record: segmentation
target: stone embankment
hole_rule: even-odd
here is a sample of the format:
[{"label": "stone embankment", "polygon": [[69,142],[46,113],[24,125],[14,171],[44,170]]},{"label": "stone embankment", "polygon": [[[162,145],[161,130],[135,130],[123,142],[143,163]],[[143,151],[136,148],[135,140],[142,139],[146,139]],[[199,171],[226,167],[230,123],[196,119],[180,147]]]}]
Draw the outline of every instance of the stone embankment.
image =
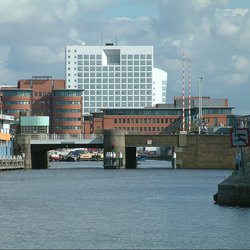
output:
[{"label": "stone embankment", "polygon": [[226,179],[221,183],[218,186],[218,192],[214,195],[214,199],[215,203],[220,205],[239,206],[245,206],[250,207],[250,154],[250,150],[248,147],[246,158],[246,165],[243,169],[239,169],[236,173],[236,171],[233,172],[231,176]]},{"label": "stone embankment", "polygon": [[0,171],[6,170],[23,169],[24,169],[24,159],[20,156],[14,157],[16,156],[12,157],[0,158]]}]

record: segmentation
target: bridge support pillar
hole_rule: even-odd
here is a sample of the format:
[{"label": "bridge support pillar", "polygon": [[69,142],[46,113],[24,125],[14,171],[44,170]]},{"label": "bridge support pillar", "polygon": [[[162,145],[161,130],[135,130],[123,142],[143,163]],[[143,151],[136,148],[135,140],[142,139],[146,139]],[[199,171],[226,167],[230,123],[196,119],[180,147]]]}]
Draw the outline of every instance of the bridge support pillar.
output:
[{"label": "bridge support pillar", "polygon": [[31,169],[32,167],[31,156],[30,139],[29,135],[17,135],[15,143],[17,147],[21,146],[20,147],[18,154],[24,156],[24,168],[27,169]]},{"label": "bridge support pillar", "polygon": [[187,132],[185,131],[181,131],[179,135],[178,136],[178,146],[175,147],[176,155],[177,157],[176,162],[176,168],[183,168],[183,167],[185,164],[184,159],[185,161],[184,156],[184,150],[187,145]]},{"label": "bridge support pillar", "polygon": [[[120,155],[121,152],[122,154],[122,159],[123,157],[122,165],[119,167],[124,168],[125,168],[126,160],[125,141],[125,131],[120,129],[108,129],[110,130],[105,130],[103,131],[104,139],[104,157],[105,157],[107,152],[115,152],[116,156]],[[103,168],[110,168],[107,166],[108,167],[103,166],[105,167]]]}]

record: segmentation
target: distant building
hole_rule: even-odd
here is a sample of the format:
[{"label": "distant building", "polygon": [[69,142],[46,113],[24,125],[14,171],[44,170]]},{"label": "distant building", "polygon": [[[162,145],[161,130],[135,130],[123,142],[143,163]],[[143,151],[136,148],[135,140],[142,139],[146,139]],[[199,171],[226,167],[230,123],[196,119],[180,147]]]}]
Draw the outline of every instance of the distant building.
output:
[{"label": "distant building", "polygon": [[[171,126],[175,123],[179,122],[179,128],[182,122],[182,101],[180,98],[176,97],[173,104],[159,104],[152,108],[114,109],[102,109],[103,113],[94,113],[90,115],[84,123],[85,133],[94,133],[102,128],[102,130],[109,129],[123,129],[130,132],[136,132],[156,134],[163,133]],[[232,113],[234,107],[228,106],[228,99],[210,99],[210,97],[204,97],[203,108],[203,119],[207,127],[229,126]],[[195,130],[198,125],[198,115],[199,109],[196,101],[196,97],[192,97],[191,114],[192,127],[191,130]],[[188,131],[188,107],[186,104],[185,109],[186,131]]]},{"label": "distant building", "polygon": [[44,133],[46,134],[49,133],[49,116],[21,116],[20,119],[20,130],[21,134],[25,134]]},{"label": "distant building", "polygon": [[8,87],[2,86],[0,91],[1,93],[2,113],[12,115],[14,116],[16,125],[15,128],[18,131],[17,125],[19,125],[21,116],[39,116],[49,117],[50,125],[49,123],[50,133],[57,133],[64,134],[68,133],[73,134],[77,134],[82,133],[82,90],[75,89],[65,90],[65,81],[63,80],[52,79],[51,77],[42,77],[38,76],[31,79],[19,80],[17,87]]},{"label": "distant building", "polygon": [[50,120],[51,118],[51,132],[58,134],[79,134],[83,133],[82,104],[82,90],[74,89],[63,89],[59,90],[52,90],[52,106]]},{"label": "distant building", "polygon": [[14,117],[9,115],[0,114],[0,157],[12,156],[13,154],[13,144],[11,131],[10,126],[14,121]]},{"label": "distant building", "polygon": [[110,43],[103,46],[88,46],[82,45],[66,46],[66,89],[79,89],[84,90],[83,94],[84,98],[84,114],[88,114],[97,112],[104,108],[136,108],[151,107],[158,103],[165,103],[167,91],[167,73],[154,67],[154,59],[153,46],[116,46]]}]

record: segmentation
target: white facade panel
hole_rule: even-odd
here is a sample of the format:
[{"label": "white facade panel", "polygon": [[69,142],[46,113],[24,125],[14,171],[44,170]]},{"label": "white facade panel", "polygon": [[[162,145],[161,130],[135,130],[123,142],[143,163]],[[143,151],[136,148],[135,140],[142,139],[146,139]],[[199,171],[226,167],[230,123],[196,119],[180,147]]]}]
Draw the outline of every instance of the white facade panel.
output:
[{"label": "white facade panel", "polygon": [[159,104],[163,104],[166,103],[166,99],[167,81],[167,72],[157,68],[153,68],[153,101],[152,99],[153,105]]}]

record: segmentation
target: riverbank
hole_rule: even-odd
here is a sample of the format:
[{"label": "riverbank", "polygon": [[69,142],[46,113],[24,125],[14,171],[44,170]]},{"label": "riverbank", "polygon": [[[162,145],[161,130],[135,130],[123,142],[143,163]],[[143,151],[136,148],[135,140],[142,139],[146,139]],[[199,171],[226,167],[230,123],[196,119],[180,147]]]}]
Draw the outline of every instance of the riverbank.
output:
[{"label": "riverbank", "polygon": [[218,186],[218,192],[214,195],[214,199],[215,203],[220,205],[239,206],[245,206],[250,207],[250,168],[248,165],[246,169],[245,168],[244,174],[241,172],[236,174],[235,170],[231,176],[230,176],[221,183]]}]

